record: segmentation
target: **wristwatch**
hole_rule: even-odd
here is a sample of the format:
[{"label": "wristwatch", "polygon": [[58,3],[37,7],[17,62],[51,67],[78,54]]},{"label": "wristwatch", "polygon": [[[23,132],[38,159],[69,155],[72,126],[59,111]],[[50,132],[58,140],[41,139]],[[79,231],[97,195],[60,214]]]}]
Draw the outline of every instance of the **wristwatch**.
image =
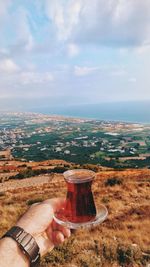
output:
[{"label": "wristwatch", "polygon": [[24,231],[25,230],[18,226],[13,226],[11,229],[6,232],[2,238],[6,237],[10,237],[16,241],[19,247],[22,251],[28,258],[30,262],[30,267],[38,267],[40,263],[40,251],[39,247],[36,242],[32,235]]}]

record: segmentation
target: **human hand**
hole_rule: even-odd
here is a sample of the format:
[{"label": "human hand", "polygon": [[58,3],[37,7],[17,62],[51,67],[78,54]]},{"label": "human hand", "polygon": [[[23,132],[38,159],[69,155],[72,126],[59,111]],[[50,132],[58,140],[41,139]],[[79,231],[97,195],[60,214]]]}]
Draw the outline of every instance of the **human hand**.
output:
[{"label": "human hand", "polygon": [[27,211],[19,220],[16,225],[21,227],[27,232],[31,234],[35,239],[40,249],[40,254],[42,255],[46,253],[47,251],[51,250],[57,245],[61,244],[65,239],[69,237],[71,233],[69,229],[59,225],[53,220],[53,216],[55,211],[63,206],[64,202],[64,200],[59,198],[52,198],[54,199],[49,199],[44,201],[40,203],[33,204]]}]

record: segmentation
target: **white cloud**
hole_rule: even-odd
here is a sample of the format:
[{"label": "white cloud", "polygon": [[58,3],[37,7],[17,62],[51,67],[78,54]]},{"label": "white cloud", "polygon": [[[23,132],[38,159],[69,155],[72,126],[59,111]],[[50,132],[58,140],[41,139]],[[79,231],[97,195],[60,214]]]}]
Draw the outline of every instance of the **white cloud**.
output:
[{"label": "white cloud", "polygon": [[130,77],[128,81],[131,83],[136,83],[137,81],[138,80],[134,77],[131,77],[131,79]]},{"label": "white cloud", "polygon": [[150,0],[60,0],[56,0],[52,1],[48,0],[35,0],[31,5],[30,0],[25,1],[9,0],[0,0],[0,92],[6,94],[6,91],[14,97],[19,95],[22,97],[29,94],[32,96],[39,95],[54,95],[63,96],[73,101],[76,94],[76,100],[82,93],[83,99],[88,95],[92,96],[95,101],[101,100],[101,96],[107,100],[108,97],[115,99],[119,98],[125,100],[134,95],[135,99],[140,99],[147,96],[150,98],[150,79],[149,70],[150,66],[149,62],[150,48]]},{"label": "white cloud", "polygon": [[84,67],[79,66],[75,66],[74,69],[74,74],[77,76],[85,76],[90,74],[99,69],[100,68],[94,67],[90,67],[82,66]]},{"label": "white cloud", "polygon": [[79,47],[75,44],[74,43],[70,43],[69,45],[68,43],[68,53],[69,57],[74,57],[78,55],[80,51]]},{"label": "white cloud", "polygon": [[148,52],[150,52],[150,42],[146,42],[144,43],[140,46],[136,48],[134,49],[136,50],[134,50],[137,54],[142,55]]},{"label": "white cloud", "polygon": [[53,75],[51,74],[53,73],[47,72],[42,73],[38,72],[22,72],[20,75],[19,80],[21,84],[25,85],[29,84],[33,84],[37,83],[38,84],[52,82],[54,79]]},{"label": "white cloud", "polygon": [[4,48],[0,48],[0,56],[6,56],[4,57],[8,56],[9,52],[8,49]]},{"label": "white cloud", "polygon": [[17,28],[18,41],[20,41],[20,43],[24,43],[24,48],[26,52],[27,50],[27,52],[33,49],[34,45],[34,41],[32,33],[30,27],[28,17],[29,19],[29,15],[28,13],[25,9],[21,9],[21,7],[18,11],[20,16],[18,16],[18,20],[19,26]]},{"label": "white cloud", "polygon": [[31,52],[34,47],[35,43],[31,28],[31,24],[29,23],[30,17],[30,15],[27,9],[21,6],[18,6],[16,10],[10,14],[8,24],[9,22],[14,38],[13,44],[12,42],[10,45],[11,53],[14,54],[22,53],[27,52]]},{"label": "white cloud", "polygon": [[3,1],[0,1],[0,20],[4,18],[7,14],[9,5],[12,3],[12,0],[7,0]]},{"label": "white cloud", "polygon": [[120,77],[128,76],[128,71],[127,73],[126,67],[119,65],[102,65],[100,66],[95,67],[81,66],[75,66],[74,69],[74,74],[77,76],[85,76],[94,73],[98,71],[102,76],[111,76],[115,78]]},{"label": "white cloud", "polygon": [[[19,72],[8,72],[2,73],[0,71],[0,96],[3,97],[21,97],[23,98],[27,96],[34,97],[36,97],[42,95],[46,98],[48,93],[50,94],[52,90],[53,86],[54,77],[53,73],[49,72],[31,71],[20,70]],[[54,90],[54,95],[56,91],[56,87]]]},{"label": "white cloud", "polygon": [[19,67],[12,59],[8,58],[6,59],[4,59],[0,61],[0,72],[4,72],[9,74],[10,73],[15,73],[19,71],[20,69]]},{"label": "white cloud", "polygon": [[122,68],[122,69],[118,67],[119,68],[115,68],[111,71],[110,75],[111,73],[111,76],[119,76],[117,77],[122,76],[123,76],[127,75],[127,71],[126,70]]},{"label": "white cloud", "polygon": [[[4,1],[0,1],[0,56],[2,56],[5,54],[9,54],[13,55],[26,52],[30,52],[34,48],[35,42],[32,32],[31,25],[31,20],[32,22],[33,18],[31,18],[31,15],[27,8],[22,5],[16,5],[15,1],[10,0],[6,0]],[[14,8],[13,9],[9,9],[9,7],[13,7],[13,3],[14,4]]]},{"label": "white cloud", "polygon": [[83,4],[81,0],[72,0],[67,2],[62,0],[58,0],[52,1],[46,0],[46,6],[45,4],[46,9],[46,13],[48,17],[54,24],[57,30],[59,40],[65,40],[69,38],[69,37],[72,33],[74,26],[76,26],[78,24],[80,12]]},{"label": "white cloud", "polygon": [[53,23],[56,28],[59,40],[71,40],[83,43],[83,42],[103,45],[110,46],[114,46],[114,45],[122,47],[131,46],[138,46],[143,44],[143,42],[150,40],[150,31],[149,27],[150,23],[150,1],[148,0],[140,1],[142,0],[93,0],[91,3],[91,0],[72,0],[68,1],[58,0],[53,1],[46,0],[46,11],[49,18]]},{"label": "white cloud", "polygon": [[25,67],[27,71],[31,71],[31,72],[35,71],[37,66],[31,62],[27,62]]}]

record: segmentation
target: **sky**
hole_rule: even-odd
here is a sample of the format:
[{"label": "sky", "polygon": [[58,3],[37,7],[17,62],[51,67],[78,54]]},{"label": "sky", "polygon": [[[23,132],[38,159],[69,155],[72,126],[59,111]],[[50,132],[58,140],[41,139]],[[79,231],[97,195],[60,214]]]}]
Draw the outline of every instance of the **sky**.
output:
[{"label": "sky", "polygon": [[88,104],[122,101],[133,101],[150,100],[150,77],[149,73],[150,67],[150,0],[58,0],[0,0],[0,105],[11,105],[11,103],[18,105],[22,103],[30,103],[34,104],[46,101],[52,105],[67,105]]}]

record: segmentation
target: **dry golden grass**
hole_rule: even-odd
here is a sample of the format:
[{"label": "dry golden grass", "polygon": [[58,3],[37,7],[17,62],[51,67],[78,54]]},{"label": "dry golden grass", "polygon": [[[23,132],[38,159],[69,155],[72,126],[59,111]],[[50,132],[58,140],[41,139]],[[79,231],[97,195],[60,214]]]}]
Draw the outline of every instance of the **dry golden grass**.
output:
[{"label": "dry golden grass", "polygon": [[[65,266],[68,267],[111,267],[127,266],[131,267],[142,266],[148,266],[148,261],[150,264],[150,193],[150,170],[127,170],[125,171],[103,171],[97,175],[93,184],[93,190],[96,201],[104,204],[107,206],[109,213],[107,220],[102,224],[90,230],[79,230],[73,233],[70,239],[61,246],[46,255],[41,262],[41,267],[48,267],[52,266],[61,267]],[[11,227],[22,213],[27,209],[29,204],[35,201],[43,200],[48,198],[65,196],[66,190],[66,186],[62,175],[57,175],[53,177],[52,181],[41,186],[36,186],[28,188],[9,190],[6,192],[0,194],[0,214],[1,218],[0,231],[1,236],[9,227]],[[121,179],[122,184],[113,186],[106,186],[105,183],[109,178]]]}]

